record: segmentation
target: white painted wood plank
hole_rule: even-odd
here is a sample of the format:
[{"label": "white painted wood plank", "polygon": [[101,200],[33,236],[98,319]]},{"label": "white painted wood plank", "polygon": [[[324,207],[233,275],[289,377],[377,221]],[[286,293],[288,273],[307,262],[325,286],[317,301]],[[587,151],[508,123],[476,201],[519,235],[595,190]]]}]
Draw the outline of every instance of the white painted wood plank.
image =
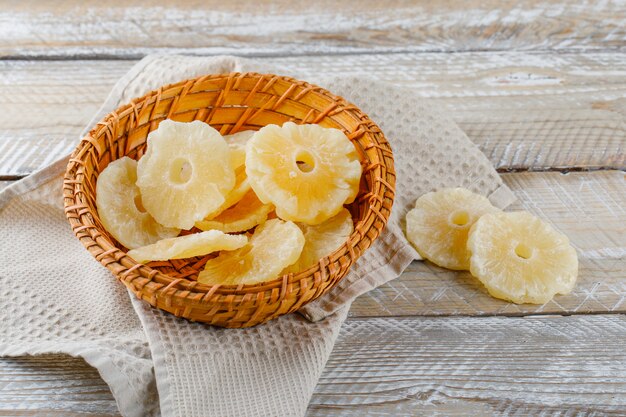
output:
[{"label": "white painted wood plank", "polygon": [[0,61],[0,106],[3,110],[0,114],[0,175],[25,175],[72,151],[78,141],[80,133],[102,104],[114,84],[134,63],[123,61],[109,61],[96,63],[88,61],[44,62],[20,61]]},{"label": "white painted wood plank", "polygon": [[484,416],[506,415],[517,416],[558,415],[623,415],[626,405],[626,318],[622,315],[607,316],[539,317],[527,318],[397,318],[348,320],[344,326],[309,407],[309,416],[479,415]]},{"label": "white painted wood plank", "polygon": [[570,294],[557,296],[545,305],[517,305],[490,297],[483,286],[467,272],[456,272],[437,267],[429,263],[415,262],[397,279],[358,298],[354,303],[350,312],[352,317],[379,316],[427,315],[518,315],[556,313],[561,314],[611,312],[626,312],[626,182],[625,173],[620,171],[597,171],[593,172],[561,174],[556,172],[544,173],[533,172],[504,174],[504,181],[516,194],[521,203],[511,208],[527,210],[552,224],[568,236],[579,257],[579,277],[575,288]]},{"label": "white painted wood plank", "polygon": [[[469,53],[453,54],[365,55],[333,57],[309,57],[266,59],[270,63],[281,65],[305,79],[316,81],[328,76],[366,76],[404,86],[448,112],[499,169],[596,168],[626,169],[626,54],[600,53],[584,54]],[[0,105],[5,111],[0,113],[0,175],[25,175],[42,166],[44,162],[61,156],[71,149],[82,129],[104,100],[113,84],[134,63],[127,61],[0,61]]]},{"label": "white painted wood plank", "polygon": [[416,94],[450,114],[459,125],[481,149],[498,169],[537,169],[574,167],[595,168],[608,167],[626,169],[626,102],[623,98],[626,93],[626,57],[619,54],[562,54],[494,53],[476,53],[472,54],[433,54],[369,55],[350,57],[276,58],[270,62],[281,65],[309,80],[318,81],[329,75],[369,77],[409,88]]},{"label": "white painted wood plank", "polygon": [[584,0],[575,2],[542,0],[502,2],[496,0],[439,2],[394,0],[385,2],[366,0],[360,2],[268,0],[256,1],[253,8],[240,3],[217,0],[181,2],[165,4],[158,1],[118,0],[103,2],[92,0],[75,0],[51,3],[39,0],[5,1],[0,3],[3,12],[0,16],[0,56],[23,57],[77,57],[110,56],[139,57],[151,52],[166,52],[179,51],[216,54],[233,53],[249,55],[290,55],[357,52],[505,50],[519,49],[590,50],[623,49],[626,38],[625,19],[626,11],[622,2]]},{"label": "white painted wood plank", "polygon": [[45,355],[39,356],[0,359],[0,416],[69,416],[87,416],[92,417],[118,415],[117,406],[106,383],[102,380],[97,370],[86,364],[83,360],[63,355]]},{"label": "white painted wood plank", "polygon": [[[622,416],[626,405],[626,319],[623,314],[590,316],[506,318],[494,317],[347,319],[311,401],[307,416],[468,416],[538,416],[586,416],[597,415]],[[97,372],[80,360],[54,355],[37,358],[0,359],[0,415],[24,416],[28,415],[61,416],[69,415],[116,416],[115,405],[104,382],[98,380]]]}]

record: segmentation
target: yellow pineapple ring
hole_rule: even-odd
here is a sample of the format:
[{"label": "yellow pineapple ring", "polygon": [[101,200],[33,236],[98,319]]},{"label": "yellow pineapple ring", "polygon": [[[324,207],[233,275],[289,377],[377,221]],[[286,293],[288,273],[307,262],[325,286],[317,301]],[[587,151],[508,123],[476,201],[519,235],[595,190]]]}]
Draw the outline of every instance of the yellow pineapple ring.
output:
[{"label": "yellow pineapple ring", "polygon": [[[241,167],[243,168],[245,163],[245,148],[232,148],[230,149],[231,159],[231,163],[234,170],[236,170]],[[244,170],[245,172],[245,167]]]},{"label": "yellow pineapple ring", "polygon": [[552,299],[555,294],[567,294],[574,288],[578,272],[578,261],[576,252],[569,242],[568,238],[545,222],[526,212],[501,212],[484,215],[473,225],[469,233],[468,248],[471,252],[470,265],[470,272],[483,283],[492,296],[518,303],[528,303],[543,304]]},{"label": "yellow pineapple ring", "polygon": [[246,170],[251,186],[263,203],[271,203],[275,206],[277,215],[282,219],[310,224],[318,224],[337,214],[345,204],[353,201],[358,193],[361,168],[357,152],[354,146],[341,130],[324,128],[318,125],[297,125],[292,122],[286,122],[283,126],[269,125],[256,132],[248,142],[246,148]]},{"label": "yellow pineapple ring", "polygon": [[127,248],[132,249],[153,243],[161,239],[173,237],[179,235],[180,229],[165,227],[157,223],[151,215],[146,212],[142,205],[140,191],[136,184],[137,176],[136,172],[137,162],[129,157],[124,157],[110,163],[99,175],[96,185],[96,204],[99,217],[104,227],[115,239]]},{"label": "yellow pineapple ring", "polygon": [[226,197],[226,199],[219,208],[206,215],[205,220],[210,220],[217,216],[225,210],[231,207],[242,199],[251,188],[245,170],[245,142],[247,138],[251,137],[254,131],[245,131],[232,135],[228,135],[223,138],[228,141],[231,152],[231,163],[236,174],[236,183],[232,191]]},{"label": "yellow pineapple ring", "polygon": [[233,160],[233,167],[236,168],[244,165],[245,159],[245,149],[247,141],[254,135],[255,131],[249,130],[245,130],[237,133],[223,136],[228,145],[231,149],[231,153]]},{"label": "yellow pineapple ring", "polygon": [[462,188],[449,188],[425,194],[417,199],[415,207],[406,214],[406,228],[408,240],[412,243],[421,256],[442,267],[455,270],[469,270],[469,253],[466,246],[469,229],[483,214],[500,211],[484,197]]},{"label": "yellow pineapple ring", "polygon": [[344,208],[335,216],[317,225],[311,225],[299,224],[305,238],[305,243],[301,254],[298,260],[293,264],[285,269],[282,273],[287,273],[291,272],[296,273],[305,269],[313,265],[323,257],[328,255],[344,244],[353,231],[353,224],[352,217],[349,211]]},{"label": "yellow pineapple ring", "polygon": [[236,204],[223,212],[216,217],[210,220],[205,220],[196,223],[196,227],[202,230],[219,230],[225,233],[233,233],[245,231],[265,222],[269,214],[273,209],[272,204],[263,204],[252,190],[249,190],[243,198]]},{"label": "yellow pineapple ring", "polygon": [[228,145],[232,148],[237,148],[244,149],[247,143],[257,131],[251,130],[244,130],[233,134],[225,135],[224,137]]},{"label": "yellow pineapple ring", "polygon": [[146,154],[138,162],[137,174],[138,178],[137,184],[141,190],[144,207],[161,225],[190,229],[196,221],[204,219],[206,215],[220,207],[235,184],[235,174],[231,164],[231,157],[229,148],[220,133],[207,124],[199,121],[187,123],[164,120],[157,129],[149,134]]},{"label": "yellow pineapple ring", "polygon": [[209,260],[198,276],[198,282],[209,284],[253,284],[277,278],[282,270],[297,260],[304,245],[304,237],[301,231],[295,223],[282,221],[277,218],[266,222],[257,228],[246,246],[231,252],[222,252],[215,258]]},{"label": "yellow pineapple ring", "polygon": [[144,263],[151,261],[161,261],[173,259],[181,259],[205,255],[214,252],[224,250],[232,250],[240,248],[246,244],[248,240],[245,235],[229,235],[216,230],[209,231],[161,240],[153,244],[131,250],[127,254],[137,262]]},{"label": "yellow pineapple ring", "polygon": [[205,220],[211,220],[240,201],[251,189],[250,185],[245,172],[245,168],[242,166],[236,170],[236,184],[232,191],[229,192],[224,202],[214,211],[208,214],[205,218]]}]

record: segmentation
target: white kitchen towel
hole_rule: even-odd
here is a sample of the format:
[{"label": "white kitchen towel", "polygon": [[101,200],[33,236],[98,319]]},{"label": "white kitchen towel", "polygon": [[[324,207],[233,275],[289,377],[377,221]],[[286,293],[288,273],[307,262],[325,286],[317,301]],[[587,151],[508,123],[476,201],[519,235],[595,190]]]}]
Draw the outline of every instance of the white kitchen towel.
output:
[{"label": "white kitchen towel", "polygon": [[[397,173],[396,197],[390,223],[379,239],[335,288],[300,311],[314,323],[297,314],[286,315],[269,323],[249,329],[221,329],[186,321],[155,309],[131,296],[132,304],[124,287],[83,248],[72,234],[63,212],[61,183],[67,157],[0,192],[0,301],[4,307],[0,312],[0,354],[7,356],[59,352],[82,357],[99,371],[111,388],[123,416],[159,415],[168,416],[303,416],[353,298],[398,276],[417,254],[404,237],[402,220],[417,196],[440,187],[462,186],[487,196],[495,205],[504,208],[515,200],[511,192],[502,182],[486,158],[449,117],[436,113],[414,92],[371,80],[321,77],[312,81],[357,104],[379,124],[393,148]],[[267,66],[263,61],[252,61],[231,57],[147,56],[119,81],[87,130],[113,108],[162,85],[203,74],[242,71],[270,72],[294,76],[279,68]]]}]

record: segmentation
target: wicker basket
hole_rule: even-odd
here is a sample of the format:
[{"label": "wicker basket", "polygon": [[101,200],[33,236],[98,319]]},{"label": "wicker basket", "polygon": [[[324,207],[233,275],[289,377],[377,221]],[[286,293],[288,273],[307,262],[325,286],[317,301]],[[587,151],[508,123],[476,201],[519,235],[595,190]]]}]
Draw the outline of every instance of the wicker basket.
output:
[{"label": "wicker basket", "polygon": [[[319,87],[287,77],[249,73],[232,73],[199,77],[163,87],[131,102],[108,115],[82,140],[72,155],[65,174],[64,189],[65,212],[75,234],[93,256],[116,275],[136,296],[161,309],[191,320],[226,327],[249,327],[294,311],[325,293],[346,275],[350,267],[380,234],[390,214],[394,196],[395,175],[391,148],[377,125],[355,106]],[[145,152],[147,135],[166,118],[181,121],[203,120],[224,134],[250,129],[257,130],[267,124],[282,124],[287,121],[299,123],[314,123],[343,130],[354,143],[361,158],[363,173],[358,197],[350,206],[356,229],[345,244],[310,268],[297,274],[288,274],[274,280],[252,285],[208,285],[197,283],[196,278],[208,257],[139,264],[126,255],[126,249],[108,234],[100,222],[95,203],[95,186],[99,173],[112,161],[126,155],[137,160]]]}]

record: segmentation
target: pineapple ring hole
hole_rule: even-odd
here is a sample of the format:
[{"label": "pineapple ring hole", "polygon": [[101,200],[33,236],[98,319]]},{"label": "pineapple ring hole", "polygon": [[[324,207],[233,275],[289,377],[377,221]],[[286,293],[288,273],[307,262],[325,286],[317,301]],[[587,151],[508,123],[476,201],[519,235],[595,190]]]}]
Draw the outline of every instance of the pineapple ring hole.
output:
[{"label": "pineapple ring hole", "polygon": [[518,243],[515,248],[514,251],[517,256],[522,259],[528,259],[532,257],[533,253],[533,249],[527,245],[523,243]]},{"label": "pineapple ring hole", "polygon": [[305,150],[301,150],[296,154],[295,161],[298,168],[301,172],[306,173],[312,172],[315,168],[315,159],[313,155],[309,151]]},{"label": "pineapple ring hole", "polygon": [[454,225],[461,227],[465,226],[469,223],[470,219],[469,213],[463,210],[459,210],[454,212],[450,215],[450,222]]},{"label": "pineapple ring hole", "polygon": [[140,194],[136,194],[133,200],[135,205],[135,206],[140,213],[145,213],[146,211],[142,203],[142,200]]},{"label": "pineapple ring hole", "polygon": [[192,166],[188,160],[184,158],[177,158],[171,163],[170,168],[170,179],[173,183],[178,184],[183,184],[189,181],[191,177],[192,173]]}]

